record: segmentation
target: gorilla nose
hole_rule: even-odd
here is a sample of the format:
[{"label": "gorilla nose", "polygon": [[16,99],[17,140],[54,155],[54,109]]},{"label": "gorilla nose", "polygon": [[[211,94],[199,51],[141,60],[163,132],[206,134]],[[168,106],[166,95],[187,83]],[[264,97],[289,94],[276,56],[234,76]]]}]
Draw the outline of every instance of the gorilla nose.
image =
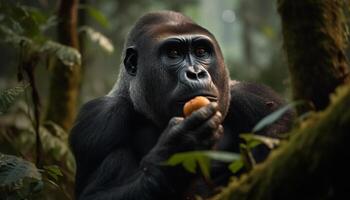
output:
[{"label": "gorilla nose", "polygon": [[203,69],[200,69],[195,71],[195,70],[190,68],[186,70],[184,76],[185,74],[185,79],[188,81],[197,81],[209,79],[209,75],[207,71]]}]

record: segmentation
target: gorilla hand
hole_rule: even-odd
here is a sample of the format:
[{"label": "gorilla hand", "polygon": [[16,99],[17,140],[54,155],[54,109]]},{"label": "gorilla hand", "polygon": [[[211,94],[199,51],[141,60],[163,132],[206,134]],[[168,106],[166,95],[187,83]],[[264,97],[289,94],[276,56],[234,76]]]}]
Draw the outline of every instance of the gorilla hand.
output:
[{"label": "gorilla hand", "polygon": [[167,127],[163,132],[160,137],[157,144],[145,158],[150,162],[149,157],[154,162],[161,162],[169,158],[172,154],[180,152],[187,151],[202,149],[209,149],[215,142],[221,134],[223,132],[223,128],[221,124],[222,120],[222,116],[218,109],[217,103],[210,103],[210,104],[195,111],[191,115],[186,118],[179,117],[175,117],[171,119]]}]

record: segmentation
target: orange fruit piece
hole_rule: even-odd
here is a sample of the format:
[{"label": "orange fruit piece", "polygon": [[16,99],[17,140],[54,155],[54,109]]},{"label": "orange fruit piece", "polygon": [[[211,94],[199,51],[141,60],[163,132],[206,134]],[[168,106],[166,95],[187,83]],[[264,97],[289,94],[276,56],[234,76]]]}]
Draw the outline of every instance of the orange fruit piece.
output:
[{"label": "orange fruit piece", "polygon": [[209,104],[210,102],[206,97],[202,96],[198,96],[194,98],[185,103],[183,110],[183,113],[185,117],[189,116],[190,114],[196,110],[200,109],[200,108],[205,106]]}]

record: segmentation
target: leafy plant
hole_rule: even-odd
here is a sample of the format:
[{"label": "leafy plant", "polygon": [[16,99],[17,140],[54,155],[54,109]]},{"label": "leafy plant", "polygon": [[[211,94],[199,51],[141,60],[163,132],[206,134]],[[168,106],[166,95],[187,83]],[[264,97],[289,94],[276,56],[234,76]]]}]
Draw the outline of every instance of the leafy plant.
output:
[{"label": "leafy plant", "polygon": [[113,45],[108,38],[101,33],[97,31],[92,28],[87,26],[84,26],[79,29],[79,32],[85,34],[91,41],[95,43],[105,51],[108,53],[113,53],[114,49],[114,47]]},{"label": "leafy plant", "polygon": [[189,151],[191,152],[186,152],[174,154],[171,158],[166,161],[167,166],[168,165],[173,166],[180,164],[188,171],[192,173],[196,173],[197,166],[199,167],[200,171],[204,176],[204,177],[209,178],[210,176],[210,160],[216,160],[224,162],[231,162],[235,160],[238,160],[240,156],[237,154],[228,152],[212,151]]},{"label": "leafy plant", "polygon": [[[261,144],[266,145],[269,149],[273,149],[280,144],[280,139],[273,138],[252,133],[243,133],[239,135],[244,141],[244,143],[240,144],[240,155],[235,153],[218,151],[195,151],[179,153],[173,155],[166,163],[168,165],[173,166],[181,164],[186,170],[192,173],[196,172],[199,166],[200,171],[206,178],[210,178],[210,160],[216,160],[224,162],[230,162],[229,168],[231,172],[236,173],[244,167],[249,170],[253,168],[256,162],[252,154],[252,150],[257,146]],[[291,103],[279,109],[267,116],[257,123],[252,132],[257,132],[280,119],[287,111],[296,106],[302,103],[301,101]]]},{"label": "leafy plant", "polygon": [[59,176],[63,176],[63,175],[61,171],[58,166],[54,165],[49,165],[51,166],[44,166],[45,171],[47,172],[49,176],[53,178],[53,179],[57,181]]},{"label": "leafy plant", "polygon": [[25,178],[32,178],[37,180],[41,180],[41,175],[37,168],[36,168],[34,164],[21,158],[14,156],[0,153],[0,182],[1,182],[0,186],[3,187],[19,184],[21,184],[21,182]]},{"label": "leafy plant", "polygon": [[250,133],[246,133],[244,134],[240,134],[240,138],[241,138],[246,142],[247,146],[251,149],[255,147],[260,144],[262,144],[266,145],[269,149],[273,149],[274,148],[280,144],[280,139],[273,138],[261,135],[258,135]]},{"label": "leafy plant", "polygon": [[12,197],[13,198],[23,196],[28,196],[33,193],[37,193],[43,189],[42,176],[40,172],[34,164],[21,158],[14,156],[0,153],[0,192],[4,198]]},{"label": "leafy plant", "polygon": [[270,114],[265,117],[256,124],[253,129],[252,132],[254,132],[254,133],[259,131],[271,124],[275,122],[283,116],[286,112],[294,107],[295,107],[305,102],[301,101],[296,101],[298,102],[293,102],[286,105]]},{"label": "leafy plant", "polygon": [[16,101],[24,92],[28,85],[21,85],[16,87],[8,89],[7,89],[0,91],[0,114],[4,114]]}]

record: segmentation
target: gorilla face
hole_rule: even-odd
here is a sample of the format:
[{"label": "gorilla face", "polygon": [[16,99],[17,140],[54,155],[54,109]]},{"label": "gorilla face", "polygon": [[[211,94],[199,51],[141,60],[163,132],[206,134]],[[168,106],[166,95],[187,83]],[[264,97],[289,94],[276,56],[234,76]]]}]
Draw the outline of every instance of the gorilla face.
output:
[{"label": "gorilla face", "polygon": [[140,112],[160,126],[166,125],[171,117],[178,116],[182,116],[182,110],[185,103],[189,100],[196,96],[205,96],[211,101],[218,102],[221,112],[224,116],[227,111],[229,98],[228,73],[223,61],[221,52],[214,37],[205,29],[192,22],[181,22],[167,23],[148,26],[149,30],[140,37],[135,44],[127,49],[124,64],[129,75],[134,77],[130,81],[130,95],[136,110]]}]

